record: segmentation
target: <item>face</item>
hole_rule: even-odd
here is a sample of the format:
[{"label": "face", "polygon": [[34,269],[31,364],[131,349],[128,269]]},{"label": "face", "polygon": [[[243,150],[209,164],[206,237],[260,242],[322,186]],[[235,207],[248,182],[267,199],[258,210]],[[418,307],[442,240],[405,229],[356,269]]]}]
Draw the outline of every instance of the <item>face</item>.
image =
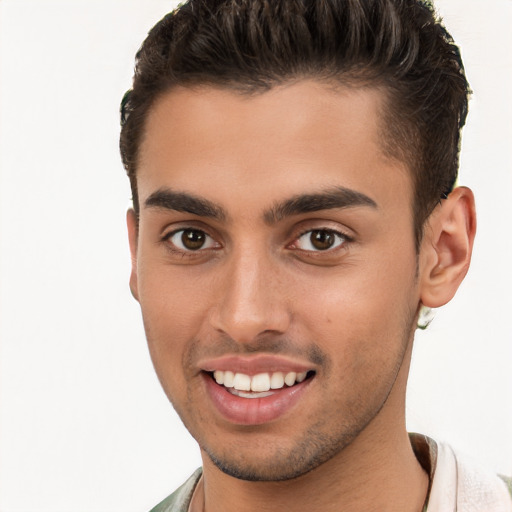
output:
[{"label": "face", "polygon": [[150,352],[161,384],[183,421],[202,448],[205,458],[230,475],[249,480],[279,480],[297,477],[338,456],[369,432],[391,432],[404,419],[403,400],[410,345],[419,297],[411,204],[412,184],[405,164],[385,158],[380,146],[379,112],[384,96],[376,89],[335,89],[319,83],[303,81],[251,96],[216,88],[176,89],[162,97],[150,113],[141,149],[137,180],[141,207],[138,230],[132,214],[128,214],[133,262],[131,287],[141,306]]}]

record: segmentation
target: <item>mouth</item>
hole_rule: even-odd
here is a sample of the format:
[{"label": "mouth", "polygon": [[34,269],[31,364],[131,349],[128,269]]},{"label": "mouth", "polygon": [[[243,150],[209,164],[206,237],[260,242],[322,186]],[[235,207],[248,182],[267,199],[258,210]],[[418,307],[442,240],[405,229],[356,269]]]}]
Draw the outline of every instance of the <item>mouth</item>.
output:
[{"label": "mouth", "polygon": [[290,369],[273,369],[269,371],[262,371],[261,366],[258,372],[222,369],[210,369],[202,371],[203,378],[210,401],[214,408],[224,420],[237,425],[261,425],[267,423],[274,422],[291,413],[298,403],[304,400],[315,379],[316,371],[302,368]]}]

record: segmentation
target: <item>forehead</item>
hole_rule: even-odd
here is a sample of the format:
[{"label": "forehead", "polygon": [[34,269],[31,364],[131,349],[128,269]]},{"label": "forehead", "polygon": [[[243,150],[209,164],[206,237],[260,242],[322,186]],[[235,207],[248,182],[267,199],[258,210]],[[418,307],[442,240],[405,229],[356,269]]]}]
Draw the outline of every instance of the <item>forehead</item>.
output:
[{"label": "forehead", "polygon": [[340,186],[358,191],[369,196],[382,195],[393,201],[398,188],[409,204],[410,179],[406,164],[387,158],[381,146],[381,113],[385,99],[384,93],[376,88],[341,88],[313,81],[301,81],[277,87],[263,93],[245,94],[230,90],[211,87],[176,88],[160,97],[149,113],[139,155],[138,184],[141,203],[158,188],[165,187],[192,192],[222,203],[237,195],[246,197],[246,207],[261,205],[262,201],[279,200],[306,190]]}]

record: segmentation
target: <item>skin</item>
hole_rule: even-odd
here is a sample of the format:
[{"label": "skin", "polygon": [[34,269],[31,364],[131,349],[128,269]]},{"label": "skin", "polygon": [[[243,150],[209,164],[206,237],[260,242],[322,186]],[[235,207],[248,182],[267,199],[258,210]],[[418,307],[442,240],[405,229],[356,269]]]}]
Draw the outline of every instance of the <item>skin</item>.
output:
[{"label": "skin", "polygon": [[[151,356],[163,388],[202,451],[205,473],[194,497],[193,508],[211,511],[270,510],[421,510],[429,481],[412,453],[405,427],[405,391],[419,304],[437,308],[451,299],[468,268],[475,228],[473,195],[467,188],[459,188],[431,214],[419,254],[415,251],[412,218],[412,180],[406,163],[384,157],[379,120],[384,94],[376,89],[342,89],[311,81],[302,81],[250,96],[211,87],[191,89],[177,88],[158,99],[148,118],[137,176],[141,211],[138,219],[132,210],[127,215],[133,266],[130,286],[141,307]],[[277,419],[257,425],[237,425],[220,414],[206,392],[202,361],[224,355],[252,356],[275,354],[315,372],[298,402]],[[322,209],[305,212],[283,207],[301,196],[305,205],[313,193],[324,199]],[[325,196],[343,188],[367,199],[328,205]],[[183,245],[181,235],[186,231],[205,243],[192,251]],[[332,247],[319,249],[311,241],[311,233],[333,242]]]}]

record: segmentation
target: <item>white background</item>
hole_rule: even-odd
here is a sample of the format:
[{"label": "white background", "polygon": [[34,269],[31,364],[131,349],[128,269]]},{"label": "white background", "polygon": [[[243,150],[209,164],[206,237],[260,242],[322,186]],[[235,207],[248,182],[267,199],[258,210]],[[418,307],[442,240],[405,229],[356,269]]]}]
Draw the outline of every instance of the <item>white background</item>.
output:
[{"label": "white background", "polygon": [[[200,464],[198,451],[168,403],[154,375],[145,344],[138,306],[128,292],[129,259],[123,219],[131,194],[118,154],[118,104],[131,79],[134,53],[148,30],[174,3],[160,0],[87,1],[53,0],[0,0],[0,512],[144,512],[170,492]],[[432,327],[417,337],[408,401],[408,427],[445,440],[494,470],[512,474],[512,293],[512,207],[512,120],[511,84],[512,80],[512,0],[438,0],[438,7],[455,39],[461,44],[468,75],[474,91],[463,147],[461,182],[474,188],[478,200],[479,230],[472,268],[455,301],[439,311]]]}]

